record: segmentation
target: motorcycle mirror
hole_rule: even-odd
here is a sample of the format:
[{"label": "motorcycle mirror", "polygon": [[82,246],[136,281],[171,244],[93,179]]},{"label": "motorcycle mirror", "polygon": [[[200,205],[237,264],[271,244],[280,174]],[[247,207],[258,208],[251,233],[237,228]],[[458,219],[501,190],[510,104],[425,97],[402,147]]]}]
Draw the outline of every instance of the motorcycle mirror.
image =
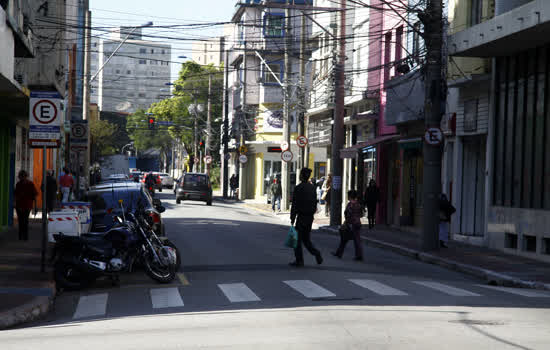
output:
[{"label": "motorcycle mirror", "polygon": [[160,206],[157,207],[159,208],[156,208],[159,213],[161,213],[165,212],[166,208],[164,206],[160,205]]}]

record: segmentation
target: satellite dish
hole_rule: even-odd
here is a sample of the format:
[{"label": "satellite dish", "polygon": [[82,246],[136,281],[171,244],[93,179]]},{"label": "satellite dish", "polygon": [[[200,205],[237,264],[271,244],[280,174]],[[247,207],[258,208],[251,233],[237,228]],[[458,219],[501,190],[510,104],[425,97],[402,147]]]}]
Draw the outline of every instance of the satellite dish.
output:
[{"label": "satellite dish", "polygon": [[118,111],[124,111],[130,109],[131,105],[132,104],[128,101],[124,101],[126,102],[122,102],[116,105],[115,109]]}]

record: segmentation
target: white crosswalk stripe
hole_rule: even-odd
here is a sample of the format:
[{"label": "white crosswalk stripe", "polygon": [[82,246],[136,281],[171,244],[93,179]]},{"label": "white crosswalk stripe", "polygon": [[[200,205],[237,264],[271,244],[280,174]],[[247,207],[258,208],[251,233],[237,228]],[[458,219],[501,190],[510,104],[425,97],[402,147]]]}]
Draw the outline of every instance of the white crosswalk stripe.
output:
[{"label": "white crosswalk stripe", "polygon": [[77,319],[96,316],[101,316],[106,314],[106,310],[108,298],[107,292],[102,294],[88,295],[80,297],[76,310],[73,316],[73,319]]},{"label": "white crosswalk stripe", "polygon": [[537,297],[544,298],[550,298],[550,292],[538,291],[528,290],[530,289],[513,288],[496,286],[482,285],[477,285],[477,286],[490,289],[499,291],[518,295],[531,298]]},{"label": "white crosswalk stripe", "polygon": [[227,298],[233,303],[237,302],[241,302],[260,301],[261,299],[249,288],[243,283],[236,283],[232,284],[218,284],[218,286],[222,291]]},{"label": "white crosswalk stripe", "polygon": [[359,286],[369,290],[377,294],[387,296],[407,296],[408,294],[400,290],[391,287],[381,283],[374,280],[362,279],[349,279],[349,281]]},{"label": "white crosswalk stripe", "polygon": [[444,284],[436,282],[424,281],[414,281],[412,282],[429,288],[437,290],[441,292],[449,295],[461,297],[468,296],[473,296],[477,297],[482,295],[476,293],[470,292],[466,290],[454,287]]},{"label": "white crosswalk stripe", "polygon": [[310,298],[333,297],[337,295],[309,280],[289,280],[287,281],[282,281],[286,284],[306,297]]},{"label": "white crosswalk stripe", "polygon": [[150,290],[151,299],[153,308],[157,309],[159,308],[182,307],[185,305],[178,289],[179,288],[159,288]]}]

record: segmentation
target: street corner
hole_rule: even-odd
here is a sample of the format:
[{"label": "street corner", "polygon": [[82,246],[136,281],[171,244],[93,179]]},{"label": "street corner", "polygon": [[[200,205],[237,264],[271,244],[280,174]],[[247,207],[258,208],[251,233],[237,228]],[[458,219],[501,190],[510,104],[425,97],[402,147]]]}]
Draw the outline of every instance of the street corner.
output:
[{"label": "street corner", "polygon": [[52,282],[40,288],[1,288],[0,293],[2,296],[2,303],[0,303],[0,330],[11,328],[26,323],[38,320],[43,318],[53,309],[56,292],[55,283]]}]

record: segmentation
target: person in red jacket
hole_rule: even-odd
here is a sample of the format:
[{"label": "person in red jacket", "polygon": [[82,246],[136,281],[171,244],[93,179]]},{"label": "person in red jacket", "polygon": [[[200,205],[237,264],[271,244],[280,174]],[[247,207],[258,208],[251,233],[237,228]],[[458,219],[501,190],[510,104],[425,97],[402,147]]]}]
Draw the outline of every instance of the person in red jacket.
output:
[{"label": "person in red jacket", "polygon": [[21,170],[18,175],[19,181],[16,185],[16,188],[14,193],[15,199],[15,204],[19,225],[19,240],[28,240],[28,230],[29,216],[32,209],[34,200],[38,193],[33,183],[27,179],[28,175],[25,170]]}]

